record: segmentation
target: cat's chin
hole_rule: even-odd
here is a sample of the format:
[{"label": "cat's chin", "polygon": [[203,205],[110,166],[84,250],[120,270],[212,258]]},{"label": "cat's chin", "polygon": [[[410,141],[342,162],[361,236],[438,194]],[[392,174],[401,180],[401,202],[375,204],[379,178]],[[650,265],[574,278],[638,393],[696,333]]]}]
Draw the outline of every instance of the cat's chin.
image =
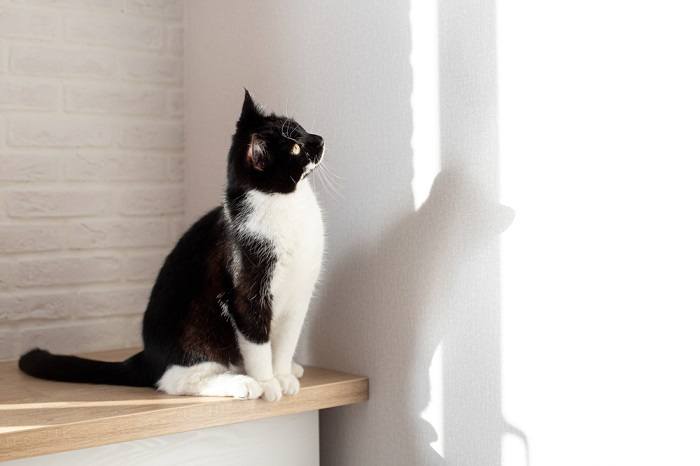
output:
[{"label": "cat's chin", "polygon": [[318,165],[318,163],[310,163],[305,166],[304,170],[301,175],[299,182],[303,181],[304,180],[311,174]]},{"label": "cat's chin", "polygon": [[303,177],[295,184],[295,188],[291,193],[296,192],[307,187],[308,185],[308,179],[307,177]]}]

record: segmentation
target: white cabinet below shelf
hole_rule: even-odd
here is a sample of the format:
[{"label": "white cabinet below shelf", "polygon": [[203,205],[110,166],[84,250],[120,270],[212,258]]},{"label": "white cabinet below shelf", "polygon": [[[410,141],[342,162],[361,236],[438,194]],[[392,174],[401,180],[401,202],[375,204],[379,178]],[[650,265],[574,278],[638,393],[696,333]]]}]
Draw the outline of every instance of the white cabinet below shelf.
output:
[{"label": "white cabinet below shelf", "polygon": [[222,466],[226,465],[247,466],[275,465],[296,466],[319,466],[319,454],[318,410],[258,420],[107,445],[10,461],[0,463],[4,466],[200,466]]}]

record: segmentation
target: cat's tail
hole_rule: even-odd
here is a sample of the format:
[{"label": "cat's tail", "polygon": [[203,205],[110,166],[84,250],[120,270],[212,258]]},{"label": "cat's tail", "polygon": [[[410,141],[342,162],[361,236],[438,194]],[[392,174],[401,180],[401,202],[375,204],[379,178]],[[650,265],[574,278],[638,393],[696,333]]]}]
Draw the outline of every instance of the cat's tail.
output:
[{"label": "cat's tail", "polygon": [[143,351],[121,362],[107,362],[72,356],[56,355],[44,350],[36,348],[24,354],[19,361],[19,369],[27,374],[38,378],[56,381],[82,383],[119,385],[130,386],[153,386],[155,382],[149,375],[151,371],[147,369]]}]

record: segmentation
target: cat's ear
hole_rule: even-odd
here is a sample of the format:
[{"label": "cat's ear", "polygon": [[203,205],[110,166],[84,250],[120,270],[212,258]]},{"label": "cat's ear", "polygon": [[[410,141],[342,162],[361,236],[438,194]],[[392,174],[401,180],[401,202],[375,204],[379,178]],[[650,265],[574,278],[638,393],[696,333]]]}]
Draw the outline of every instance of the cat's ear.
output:
[{"label": "cat's ear", "polygon": [[253,134],[246,153],[246,161],[249,165],[252,168],[259,171],[263,171],[266,164],[266,153],[264,141],[257,135]]},{"label": "cat's ear", "polygon": [[255,103],[252,97],[247,89],[245,89],[244,101],[238,123],[239,127],[251,126],[264,117],[264,113],[261,107]]}]

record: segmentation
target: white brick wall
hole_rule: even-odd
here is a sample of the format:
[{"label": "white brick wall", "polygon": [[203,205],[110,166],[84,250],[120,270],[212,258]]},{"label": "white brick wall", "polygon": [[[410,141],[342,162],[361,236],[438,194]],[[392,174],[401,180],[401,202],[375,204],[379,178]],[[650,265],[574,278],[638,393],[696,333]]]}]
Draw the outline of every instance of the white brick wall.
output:
[{"label": "white brick wall", "polygon": [[139,324],[157,270],[183,228],[183,41],[182,0],[0,0],[0,359],[16,358],[25,349],[38,345],[54,350],[74,352],[136,345],[140,343]]}]

